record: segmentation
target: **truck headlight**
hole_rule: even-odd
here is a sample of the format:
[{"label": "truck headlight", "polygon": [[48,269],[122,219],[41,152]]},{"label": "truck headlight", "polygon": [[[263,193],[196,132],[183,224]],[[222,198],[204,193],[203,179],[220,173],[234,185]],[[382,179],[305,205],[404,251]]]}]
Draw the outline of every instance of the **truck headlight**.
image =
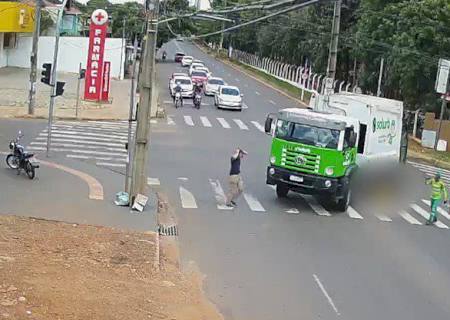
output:
[{"label": "truck headlight", "polygon": [[275,169],[274,168],[270,168],[269,170],[269,174],[272,175],[276,174],[275,173]]},{"label": "truck headlight", "polygon": [[270,159],[270,163],[273,164],[275,164],[276,160],[276,157],[274,156],[273,155]]},{"label": "truck headlight", "polygon": [[330,188],[332,184],[333,183],[329,180],[326,180],[325,183],[324,182],[326,188]]},{"label": "truck headlight", "polygon": [[326,175],[330,176],[333,175],[334,171],[332,167],[327,167],[325,170]]}]

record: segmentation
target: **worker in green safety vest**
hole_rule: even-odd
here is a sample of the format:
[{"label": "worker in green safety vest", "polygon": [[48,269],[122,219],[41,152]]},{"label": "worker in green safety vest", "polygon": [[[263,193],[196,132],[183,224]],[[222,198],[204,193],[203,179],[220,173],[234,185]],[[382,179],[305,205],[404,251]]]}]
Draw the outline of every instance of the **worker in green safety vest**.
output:
[{"label": "worker in green safety vest", "polygon": [[426,224],[428,225],[433,223],[437,221],[437,209],[441,202],[444,196],[444,203],[447,203],[448,195],[446,187],[444,183],[442,182],[440,173],[438,171],[435,175],[435,177],[427,180],[425,183],[431,185],[431,200],[430,204],[431,210],[431,214],[429,219]]}]

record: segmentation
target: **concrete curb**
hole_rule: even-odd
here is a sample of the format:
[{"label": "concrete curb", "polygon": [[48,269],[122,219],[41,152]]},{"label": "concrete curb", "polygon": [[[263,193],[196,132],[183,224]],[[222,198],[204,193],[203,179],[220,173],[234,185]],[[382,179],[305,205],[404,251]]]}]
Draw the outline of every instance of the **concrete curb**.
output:
[{"label": "concrete curb", "polygon": [[161,192],[157,192],[158,205],[157,214],[158,241],[159,263],[161,265],[161,255],[164,254],[164,260],[180,269],[180,256],[178,240],[178,233],[176,217],[169,203],[167,196]]},{"label": "concrete curb", "polygon": [[[288,94],[282,90],[277,88],[253,75],[247,72],[238,66],[234,64],[233,63],[213,55],[213,57],[217,60],[242,73],[256,81],[274,90],[295,102],[299,104],[304,108],[308,107],[309,106],[302,101]],[[211,57],[211,54],[206,51],[203,47],[194,42],[194,45],[200,50],[204,53],[210,55]]]}]

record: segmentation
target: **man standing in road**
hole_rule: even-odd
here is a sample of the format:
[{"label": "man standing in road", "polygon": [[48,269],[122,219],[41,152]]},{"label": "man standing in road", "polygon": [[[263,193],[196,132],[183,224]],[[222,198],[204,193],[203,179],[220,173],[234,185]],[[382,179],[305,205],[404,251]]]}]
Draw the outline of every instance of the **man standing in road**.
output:
[{"label": "man standing in road", "polygon": [[425,183],[431,185],[432,190],[431,193],[431,212],[429,220],[425,223],[428,225],[437,222],[437,209],[441,202],[443,195],[444,197],[444,203],[447,203],[448,195],[447,190],[445,185],[441,179],[439,171],[435,176],[435,177],[427,180]]},{"label": "man standing in road", "polygon": [[240,168],[241,160],[245,154],[247,156],[247,152],[239,148],[238,148],[232,156],[231,159],[231,167],[229,175],[229,190],[226,201],[226,206],[230,207],[234,207],[237,205],[235,201],[241,194],[243,191],[243,183],[242,179],[240,175]]}]

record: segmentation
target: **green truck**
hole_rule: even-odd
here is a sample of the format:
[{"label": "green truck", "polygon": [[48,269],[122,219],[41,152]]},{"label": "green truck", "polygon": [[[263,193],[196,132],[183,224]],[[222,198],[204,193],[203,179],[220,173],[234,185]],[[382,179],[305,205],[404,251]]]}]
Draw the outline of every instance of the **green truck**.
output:
[{"label": "green truck", "polygon": [[266,180],[267,184],[276,186],[277,197],[286,197],[289,191],[320,196],[321,199],[333,201],[339,211],[346,211],[351,201],[352,187],[352,179],[357,169],[374,163],[399,162],[399,156],[402,125],[403,105],[400,101],[359,94],[346,93],[323,96],[317,94],[312,97],[308,109],[293,108],[280,110],[277,114],[268,114],[265,124],[265,131],[273,137]]}]

